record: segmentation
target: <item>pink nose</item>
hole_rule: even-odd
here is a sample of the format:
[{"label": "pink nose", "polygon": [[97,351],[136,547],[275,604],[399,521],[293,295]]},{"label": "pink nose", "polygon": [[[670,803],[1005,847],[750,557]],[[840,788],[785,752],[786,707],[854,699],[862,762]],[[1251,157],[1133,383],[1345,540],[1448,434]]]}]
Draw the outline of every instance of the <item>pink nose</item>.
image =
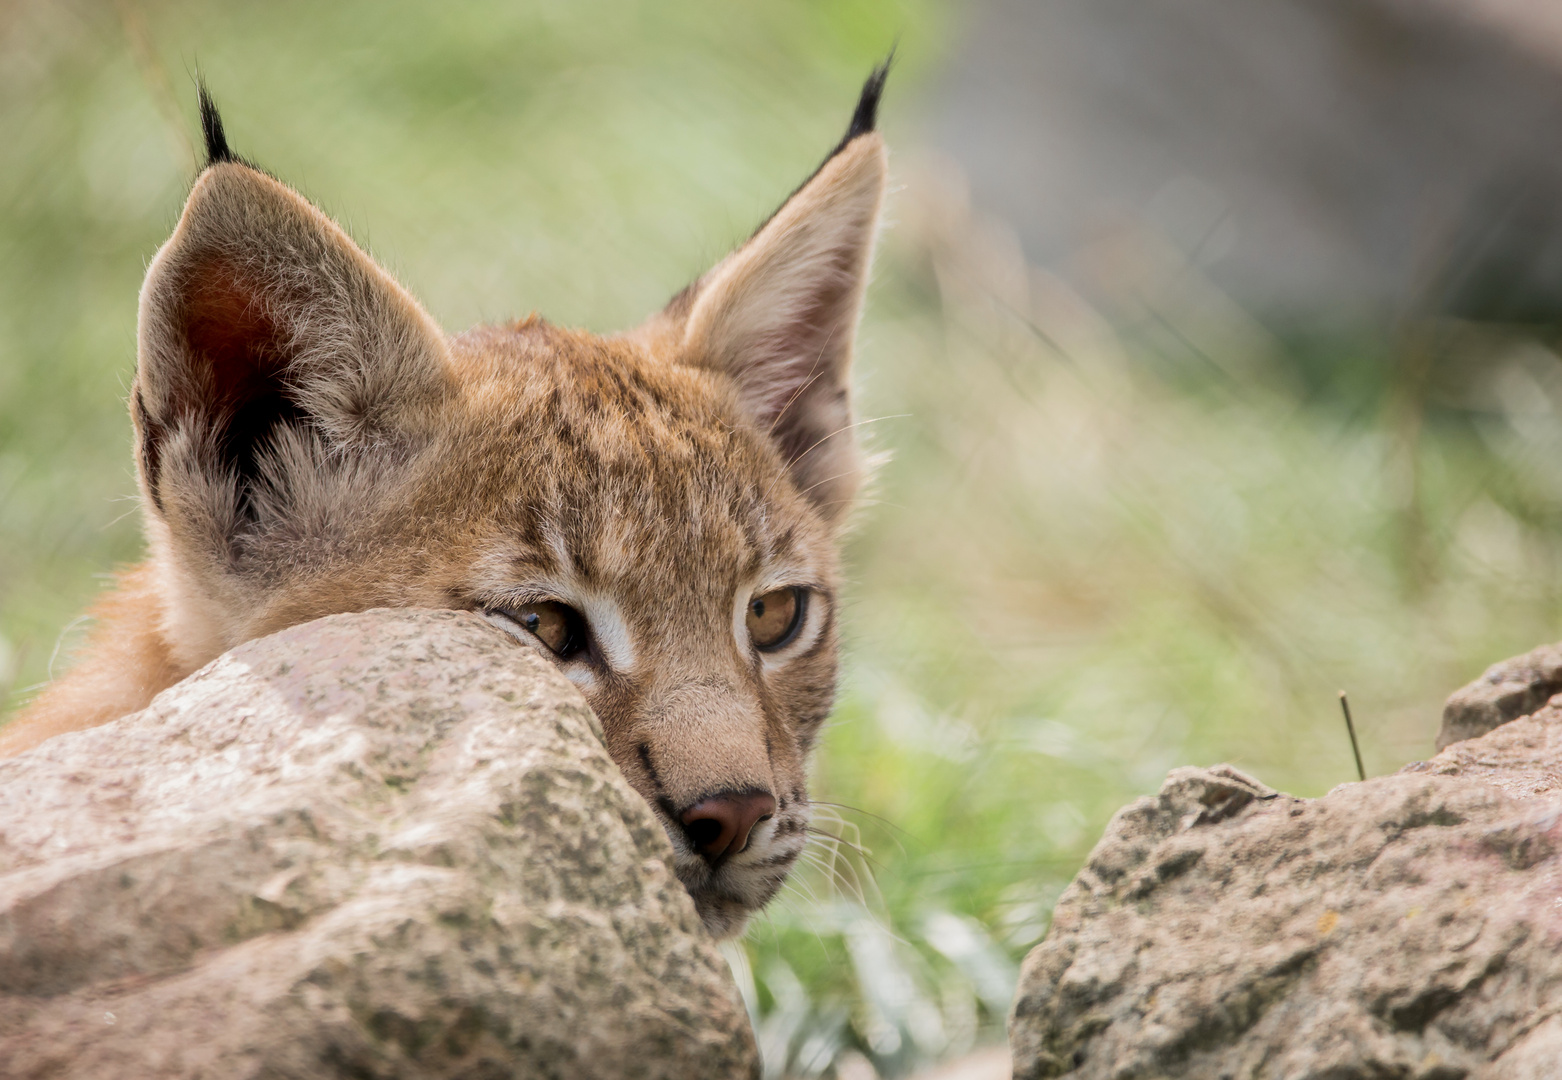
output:
[{"label": "pink nose", "polygon": [[683,813],[680,820],[693,847],[713,866],[727,856],[737,854],[746,848],[750,833],[754,826],[772,816],[776,806],[775,798],[767,792],[751,790],[742,792],[728,791],[704,799]]}]

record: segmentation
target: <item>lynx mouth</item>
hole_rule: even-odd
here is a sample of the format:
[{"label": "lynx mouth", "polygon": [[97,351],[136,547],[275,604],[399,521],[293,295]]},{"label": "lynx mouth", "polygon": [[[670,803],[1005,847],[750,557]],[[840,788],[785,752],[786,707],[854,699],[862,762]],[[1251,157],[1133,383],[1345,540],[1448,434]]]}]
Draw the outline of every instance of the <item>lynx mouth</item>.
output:
[{"label": "lynx mouth", "polygon": [[[694,902],[696,911],[709,932],[718,939],[733,937],[741,933],[748,918],[769,903],[785,883],[801,853],[801,844],[790,843],[776,831],[735,860],[723,861],[714,867],[701,856],[690,851],[684,841],[669,828],[667,832],[676,849],[675,872]],[[799,826],[790,831],[803,832]]]},{"label": "lynx mouth", "polygon": [[779,867],[755,867],[747,872],[724,869],[715,873],[686,872],[681,865],[677,868],[678,875],[694,902],[696,911],[709,932],[718,939],[736,936],[741,933],[748,918],[761,909],[774,897],[784,883],[797,856],[790,853]]}]

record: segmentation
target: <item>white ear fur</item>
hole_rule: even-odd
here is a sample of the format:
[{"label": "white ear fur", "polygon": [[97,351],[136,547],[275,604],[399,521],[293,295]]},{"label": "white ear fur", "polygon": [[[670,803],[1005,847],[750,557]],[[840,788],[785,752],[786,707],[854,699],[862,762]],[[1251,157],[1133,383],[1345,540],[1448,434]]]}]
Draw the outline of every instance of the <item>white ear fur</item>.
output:
[{"label": "white ear fur", "polygon": [[852,138],[747,242],[698,282],[682,340],[685,362],[723,372],[735,381],[740,401],[752,420],[772,437],[789,464],[796,485],[834,522],[844,517],[862,477],[861,455],[853,434],[849,384],[851,358],[886,181],[886,152],[880,135],[870,132]]},{"label": "white ear fur", "polygon": [[163,510],[162,474],[177,466],[178,475],[214,488],[205,503],[229,489],[236,506],[250,498],[245,485],[282,481],[259,459],[289,443],[278,439],[289,426],[305,430],[328,451],[361,451],[425,428],[449,385],[448,354],[442,333],[417,303],[331,220],[285,185],[239,162],[223,162],[207,168],[193,189],[176,230],[151,264],[141,296],[137,372],[132,395],[144,485],[156,508]]}]

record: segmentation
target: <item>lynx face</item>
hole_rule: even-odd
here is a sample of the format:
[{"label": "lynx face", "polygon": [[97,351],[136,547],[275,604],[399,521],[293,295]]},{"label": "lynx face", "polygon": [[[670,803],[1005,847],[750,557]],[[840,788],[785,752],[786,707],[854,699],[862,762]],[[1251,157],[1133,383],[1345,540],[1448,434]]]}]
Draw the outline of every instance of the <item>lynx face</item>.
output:
[{"label": "lynx face", "polygon": [[884,148],[872,125],[883,71],[870,78],[847,136],[821,167],[751,239],[637,330],[608,338],[554,327],[536,318],[446,337],[410,296],[305,199],[230,154],[214,109],[202,98],[209,157],[174,234],[152,263],[142,295],[139,362],[131,400],[162,636],[170,671],[186,673],[241,641],[325,614],[383,606],[445,606],[478,611],[559,666],[600,715],[614,759],[661,819],[677,852],[677,868],[710,930],[729,935],[776,892],[806,841],[806,758],[833,698],[837,662],[838,532],[861,475],[848,395],[850,355],[884,186]]}]

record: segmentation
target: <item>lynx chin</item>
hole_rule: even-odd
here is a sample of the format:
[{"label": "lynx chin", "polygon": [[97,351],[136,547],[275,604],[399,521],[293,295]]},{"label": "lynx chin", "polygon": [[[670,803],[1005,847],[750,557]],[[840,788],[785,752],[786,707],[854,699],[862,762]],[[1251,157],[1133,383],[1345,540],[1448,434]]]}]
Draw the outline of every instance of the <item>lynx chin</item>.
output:
[{"label": "lynx chin", "polygon": [[240,643],[323,615],[382,607],[461,608],[480,613],[550,660],[579,687],[602,721],[613,759],[658,815],[677,853],[677,871],[711,932],[730,936],[777,892],[805,845],[809,810],[805,763],[834,698],[838,652],[839,536],[863,474],[849,390],[852,350],[886,184],[886,151],[874,124],[887,64],[869,76],[844,137],[819,167],[748,240],[635,329],[606,337],[554,326],[535,316],[448,336],[410,295],[311,202],[231,151],[214,104],[200,91],[207,159],[172,235],[151,262],[140,297],[137,366],[129,399],[149,556],[94,607],[95,625],[77,664],[0,732],[0,756],[19,753],[56,734],[98,725],[147,706],[153,696]]}]

